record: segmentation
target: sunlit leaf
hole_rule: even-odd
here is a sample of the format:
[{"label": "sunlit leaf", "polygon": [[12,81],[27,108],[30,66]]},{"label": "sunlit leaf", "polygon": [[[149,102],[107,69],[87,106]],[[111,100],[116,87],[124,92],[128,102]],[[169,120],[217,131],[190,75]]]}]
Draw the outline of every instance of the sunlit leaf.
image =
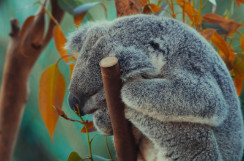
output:
[{"label": "sunlit leaf", "polygon": [[242,92],[243,87],[243,83],[244,79],[240,78],[241,77],[236,76],[233,81],[234,81],[234,82],[238,96],[240,96]]},{"label": "sunlit leaf", "polygon": [[223,39],[217,32],[215,32],[212,37],[211,39],[212,43],[216,46],[224,53],[226,58],[228,59],[231,64],[233,64],[233,62],[235,58],[235,54],[233,49],[230,44]]},{"label": "sunlit leaf", "polygon": [[79,155],[77,152],[71,152],[69,156],[67,161],[83,161],[83,160]]},{"label": "sunlit leaf", "polygon": [[80,25],[84,18],[86,14],[87,13],[83,13],[79,15],[75,15],[74,17],[74,21],[77,28],[79,25]]},{"label": "sunlit leaf", "polygon": [[241,36],[241,45],[242,51],[244,54],[244,36],[242,34]]},{"label": "sunlit leaf", "polygon": [[195,24],[200,24],[202,20],[201,21],[201,16],[198,11],[198,10],[195,9],[193,5],[192,5],[190,1],[189,2],[184,0],[176,0],[176,1],[180,7],[184,9],[184,10],[187,14],[191,21]]},{"label": "sunlit leaf", "polygon": [[234,71],[235,75],[244,80],[244,54],[236,54],[236,55],[233,66]]},{"label": "sunlit leaf", "polygon": [[218,24],[230,35],[234,34],[238,28],[244,27],[244,24],[236,23],[234,20],[230,19],[226,19],[226,18],[219,15],[212,13],[210,13],[203,16],[203,21],[210,23],[217,24]]},{"label": "sunlit leaf", "polygon": [[57,64],[54,64],[49,67],[42,73],[39,84],[39,107],[42,118],[48,130],[51,137],[52,138],[54,137],[53,136],[58,118],[58,114],[53,107],[54,106],[61,109],[65,94],[65,81],[64,77],[60,71],[59,70]]},{"label": "sunlit leaf", "polygon": [[156,13],[162,10],[163,9],[158,6],[154,4],[149,4],[149,6],[150,6],[152,11],[155,13]]},{"label": "sunlit leaf", "polygon": [[[93,121],[88,121],[90,122],[85,123],[84,127],[82,128],[80,132],[82,133],[86,133],[86,129],[87,127],[88,132],[93,132],[97,131],[94,126]],[[86,128],[85,127],[86,125]]]},{"label": "sunlit leaf", "polygon": [[67,40],[64,35],[62,31],[59,26],[56,25],[53,30],[53,36],[55,45],[57,50],[61,57],[64,57],[64,58],[63,59],[67,64],[68,60],[68,57],[65,57],[63,56],[67,55],[68,55],[68,53],[66,49],[64,47],[67,41]]},{"label": "sunlit leaf", "polygon": [[213,35],[216,31],[217,30],[209,28],[207,29],[206,29],[200,32],[202,36],[204,36],[208,41],[211,40],[211,39]]}]

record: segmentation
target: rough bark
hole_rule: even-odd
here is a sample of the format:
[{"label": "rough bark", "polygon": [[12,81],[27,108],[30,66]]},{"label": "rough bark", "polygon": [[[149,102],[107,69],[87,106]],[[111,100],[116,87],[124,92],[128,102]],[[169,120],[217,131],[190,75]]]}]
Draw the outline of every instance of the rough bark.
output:
[{"label": "rough bark", "polygon": [[[22,115],[28,96],[28,83],[29,77],[31,70],[37,59],[52,37],[52,32],[55,25],[53,21],[50,21],[49,27],[46,35],[45,36],[40,32],[43,27],[44,29],[44,10],[41,8],[31,26],[26,32],[24,38],[20,41],[19,33],[20,29],[17,19],[11,20],[11,26],[10,41],[7,49],[3,74],[3,78],[1,87],[0,100],[0,161],[7,161],[11,160],[11,155],[12,155],[20,125],[22,119]],[[64,14],[64,12],[58,7],[57,0],[51,0],[52,8],[52,13],[59,23],[61,21]],[[22,47],[22,51],[20,50],[20,46]]]},{"label": "rough bark", "polygon": [[104,89],[106,97],[107,109],[108,107],[109,115],[111,120],[113,131],[115,150],[116,148],[116,153],[117,161],[136,161],[137,156],[136,149],[135,141],[132,132],[131,126],[128,120],[125,119],[124,106],[124,105],[121,100],[120,95],[120,91],[122,87],[122,82],[120,78],[120,68],[118,63],[118,59],[114,57],[107,57],[103,59],[102,59],[100,63],[100,65],[102,76]]}]

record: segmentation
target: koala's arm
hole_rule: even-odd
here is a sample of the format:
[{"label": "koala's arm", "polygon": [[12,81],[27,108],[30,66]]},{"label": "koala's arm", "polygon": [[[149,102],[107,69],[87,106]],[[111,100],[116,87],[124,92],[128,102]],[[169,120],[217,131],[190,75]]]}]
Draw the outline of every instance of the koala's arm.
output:
[{"label": "koala's arm", "polygon": [[170,122],[189,122],[205,124],[213,126],[219,125],[226,117],[228,111],[226,102],[219,87],[213,78],[206,76],[198,77],[186,72],[179,75],[173,79],[162,79],[158,78],[150,79],[141,79],[130,81],[124,84],[121,91],[121,96],[124,103],[129,107],[133,109],[146,115],[148,115],[161,121]]}]

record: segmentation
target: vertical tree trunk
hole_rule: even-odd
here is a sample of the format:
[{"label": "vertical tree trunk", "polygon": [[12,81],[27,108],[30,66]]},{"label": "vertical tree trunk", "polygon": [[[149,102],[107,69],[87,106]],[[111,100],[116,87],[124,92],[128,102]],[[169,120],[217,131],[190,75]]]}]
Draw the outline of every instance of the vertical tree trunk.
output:
[{"label": "vertical tree trunk", "polygon": [[[55,25],[51,20],[49,26],[46,36],[38,35],[38,31],[46,24],[41,24],[42,21],[39,19],[45,14],[42,9],[41,9],[32,25],[33,27],[27,31],[26,36],[32,38],[27,41],[23,42],[29,45],[24,45],[23,48],[24,53],[20,52],[20,44],[22,43],[19,36],[19,31],[20,29],[17,20],[11,20],[11,31],[10,36],[11,38],[7,49],[4,68],[2,86],[1,84],[0,103],[0,161],[10,161],[13,152],[23,113],[26,102],[28,98],[28,82],[30,73],[34,64],[41,53],[52,37],[52,32]],[[52,13],[59,23],[61,21],[64,14],[64,12],[58,7],[57,0],[51,0],[52,8]],[[41,44],[36,44],[37,42],[41,42]],[[33,37],[33,33],[37,33]]]}]

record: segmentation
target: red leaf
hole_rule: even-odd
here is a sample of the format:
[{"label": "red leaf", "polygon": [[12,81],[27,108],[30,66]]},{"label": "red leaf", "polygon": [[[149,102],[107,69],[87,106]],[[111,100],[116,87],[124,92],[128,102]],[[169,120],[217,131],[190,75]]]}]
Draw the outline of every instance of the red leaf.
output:
[{"label": "red leaf", "polygon": [[67,59],[69,58],[64,56],[68,55],[68,53],[66,49],[64,47],[67,41],[62,31],[59,26],[56,25],[53,30],[53,36],[55,45],[57,50],[61,57],[63,57],[63,59],[66,63],[70,60]]},{"label": "red leaf", "polygon": [[240,3],[244,3],[244,0],[236,0],[236,2],[238,6],[238,7],[242,4]]},{"label": "red leaf", "polygon": [[236,57],[234,61],[233,67],[235,75],[236,76],[239,78],[243,79],[244,81],[244,54],[236,54]]},{"label": "red leaf", "polygon": [[217,32],[214,32],[213,36],[211,38],[212,43],[216,46],[223,52],[225,56],[228,60],[230,64],[233,64],[235,58],[235,54],[233,49],[230,44],[223,39]]},{"label": "red leaf", "polygon": [[154,4],[149,4],[149,6],[150,6],[152,11],[155,13],[156,13],[162,10],[163,9],[158,6]]},{"label": "red leaf", "polygon": [[237,95],[240,96],[242,92],[243,86],[243,82],[244,80],[240,78],[237,76],[236,76],[233,81],[234,81],[234,84],[236,88]]},{"label": "red leaf", "polygon": [[206,29],[200,32],[202,36],[204,36],[208,41],[211,40],[211,39],[213,35],[216,31],[217,30],[209,28],[207,29]]},{"label": "red leaf", "polygon": [[[87,127],[88,132],[93,132],[97,131],[94,126],[93,121],[88,121],[90,122],[85,123],[84,127],[82,128],[80,132],[82,133],[86,133],[86,129]],[[86,125],[86,128],[85,127]]]},{"label": "red leaf", "polygon": [[244,36],[242,34],[241,36],[241,45],[242,51],[244,54]]},{"label": "red leaf", "polygon": [[183,8],[184,12],[186,12],[191,21],[195,24],[200,24],[202,20],[201,19],[201,15],[199,13],[194,7],[189,0],[189,2],[188,2],[184,0],[176,0],[176,1],[181,8]]},{"label": "red leaf", "polygon": [[74,21],[77,28],[83,20],[86,14],[86,12],[79,15],[75,15],[74,17]]},{"label": "red leaf", "polygon": [[219,15],[212,13],[210,13],[203,16],[203,21],[211,23],[218,24],[230,35],[234,34],[238,28],[244,27],[244,24],[237,23],[233,20],[231,19],[227,19]]}]

